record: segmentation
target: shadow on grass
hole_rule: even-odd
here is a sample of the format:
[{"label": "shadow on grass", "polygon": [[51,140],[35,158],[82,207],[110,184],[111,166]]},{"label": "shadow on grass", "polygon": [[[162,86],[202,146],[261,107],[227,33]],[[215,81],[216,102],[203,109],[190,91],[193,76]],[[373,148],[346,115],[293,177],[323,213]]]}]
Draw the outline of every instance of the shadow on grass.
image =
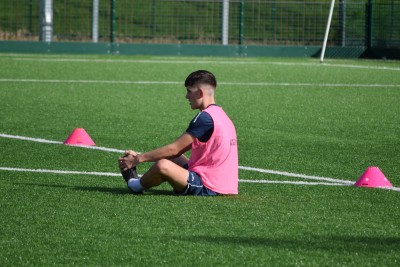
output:
[{"label": "shadow on grass", "polygon": [[59,188],[76,190],[83,191],[102,192],[102,193],[123,194],[130,194],[130,190],[127,188],[112,188],[106,187],[86,186],[77,186],[61,185],[49,184],[29,183],[23,183],[23,185],[43,187],[52,188]]},{"label": "shadow on grass", "polygon": [[183,237],[177,238],[187,242],[192,242],[195,240],[200,243],[211,244],[257,247],[268,247],[280,249],[303,250],[323,250],[340,252],[344,251],[362,253],[376,253],[380,252],[385,253],[393,252],[397,253],[400,252],[400,237],[370,237],[348,236],[309,236],[305,239],[299,239],[293,236],[293,239],[281,238],[245,237],[199,236]]},{"label": "shadow on grass", "polygon": [[[122,195],[129,194],[136,196],[157,195],[172,195],[174,194],[170,191],[166,190],[162,190],[152,189],[146,190],[145,194],[132,194],[131,190],[125,187],[117,188],[104,187],[92,186],[76,186],[47,184],[31,183],[23,183],[23,185],[37,186],[41,187],[56,188],[61,188],[82,191],[96,192],[107,193]],[[22,183],[17,183],[20,184]]]},{"label": "shadow on grass", "polygon": [[163,190],[157,190],[149,189],[151,190],[146,190],[145,194],[133,194],[130,189],[126,188],[117,188],[97,187],[88,187],[81,186],[77,187],[69,187],[76,190],[86,191],[101,192],[105,193],[122,194],[130,194],[136,196],[156,195],[172,195],[171,191]]}]

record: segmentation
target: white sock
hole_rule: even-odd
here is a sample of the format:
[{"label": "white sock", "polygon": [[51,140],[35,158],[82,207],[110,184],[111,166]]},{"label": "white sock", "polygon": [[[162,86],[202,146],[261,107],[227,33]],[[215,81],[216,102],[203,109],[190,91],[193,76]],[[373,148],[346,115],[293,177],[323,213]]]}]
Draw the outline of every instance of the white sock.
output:
[{"label": "white sock", "polygon": [[128,187],[133,191],[138,193],[142,192],[145,188],[141,185],[140,180],[141,179],[130,179],[128,182]]}]

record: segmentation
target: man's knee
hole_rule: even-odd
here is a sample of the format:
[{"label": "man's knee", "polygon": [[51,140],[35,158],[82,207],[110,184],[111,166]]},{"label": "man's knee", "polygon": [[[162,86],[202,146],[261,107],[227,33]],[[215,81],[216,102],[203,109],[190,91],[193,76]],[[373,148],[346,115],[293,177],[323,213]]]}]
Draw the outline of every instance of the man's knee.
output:
[{"label": "man's knee", "polygon": [[168,174],[171,168],[171,166],[173,163],[169,160],[165,159],[161,159],[154,164],[153,169],[154,167],[156,171],[161,174],[166,175]]}]

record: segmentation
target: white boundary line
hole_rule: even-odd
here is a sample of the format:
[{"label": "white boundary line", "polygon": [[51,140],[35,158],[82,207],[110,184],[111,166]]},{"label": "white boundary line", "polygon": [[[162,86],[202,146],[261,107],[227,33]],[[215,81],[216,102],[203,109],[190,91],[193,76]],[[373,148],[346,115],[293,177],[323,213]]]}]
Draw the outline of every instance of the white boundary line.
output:
[{"label": "white boundary line", "polygon": [[337,63],[325,63],[325,62],[322,64],[318,62],[319,63],[304,63],[298,62],[300,63],[292,62],[266,62],[266,64],[276,65],[297,66],[313,66],[317,67],[324,66],[328,67],[347,68],[363,69],[380,70],[385,70],[400,71],[400,67],[396,68],[396,67],[375,66],[357,65],[335,64]]},{"label": "white boundary line", "polygon": [[252,180],[240,179],[239,182],[249,183],[253,183],[272,184],[284,184],[303,185],[318,185],[337,186],[351,186],[352,184],[335,183],[317,182],[297,181],[286,181],[262,180]]},{"label": "white boundary line", "polygon": [[[311,176],[303,174],[294,173],[278,171],[263,169],[249,167],[243,166],[239,166],[239,169],[258,172],[271,174],[283,176],[300,178],[304,179],[308,179],[324,181],[345,184],[350,184],[354,182],[337,179],[325,177],[315,176]],[[37,138],[33,138],[24,136],[5,134],[0,134],[0,137],[7,138],[22,140],[35,142],[53,144],[63,144],[62,142]],[[84,148],[99,150],[111,152],[123,153],[126,151],[123,150],[112,148],[93,146],[76,146]]]},{"label": "white boundary line", "polygon": [[9,59],[17,61],[32,61],[55,62],[67,62],[110,63],[135,63],[168,64],[212,64],[219,65],[223,64],[240,65],[245,65],[249,64],[254,65],[275,65],[298,66],[328,67],[347,68],[368,69],[379,70],[383,70],[400,71],[400,67],[395,67],[356,65],[351,65],[331,63],[326,63],[322,64],[314,62],[279,62],[261,61],[257,61],[252,59],[244,60],[245,59],[237,60],[227,60],[223,59],[215,60],[192,60],[194,59],[186,60],[183,59],[179,60],[164,59],[166,60],[158,59],[133,59],[129,60],[121,59],[104,59],[88,58],[84,59],[80,58],[49,58],[19,57],[13,57],[9,58],[5,57],[0,57],[2,59]]},{"label": "white boundary line", "polygon": [[[1,78],[0,82],[27,83],[71,83],[94,84],[127,84],[150,85],[184,85],[180,82],[174,81],[132,81],[110,80],[69,80],[47,79],[23,79]],[[328,83],[324,84],[302,83],[282,83],[260,82],[219,82],[220,85],[233,86],[268,86],[291,87],[352,87],[364,87],[368,88],[373,87],[381,87],[400,88],[400,84],[340,84]]]},{"label": "white boundary line", "polygon": [[354,182],[353,181],[343,180],[325,177],[317,176],[311,176],[303,174],[292,173],[288,172],[277,171],[264,169],[256,168],[241,166],[239,166],[239,169],[252,171],[271,174],[284,176],[289,177],[293,177],[307,179],[323,181],[336,183],[345,184],[354,184]]},{"label": "white boundary line", "polygon": [[104,176],[120,176],[122,175],[117,173],[101,172],[94,172],[76,171],[58,170],[38,169],[28,169],[20,168],[4,167],[0,167],[0,170],[7,171],[25,172],[44,173],[64,174],[70,174],[85,175]]},{"label": "white boundary line", "polygon": [[34,138],[21,136],[15,135],[4,134],[0,133],[0,137],[14,139],[29,141],[31,141],[41,143],[58,144],[63,144],[63,142],[50,140],[38,138]]},{"label": "white boundary line", "polygon": [[387,67],[369,66],[353,65],[335,64],[329,63],[325,63],[323,64],[329,67],[333,67],[350,68],[364,69],[381,70],[385,70],[400,71],[400,68]]},{"label": "white boundary line", "polygon": [[[26,172],[43,173],[66,174],[88,175],[103,176],[121,176],[117,173],[103,172],[97,172],[75,171],[59,170],[37,169],[16,168],[10,167],[0,167],[0,170],[7,171]],[[311,185],[327,185],[346,186],[350,186],[354,183],[334,183],[318,182],[296,181],[283,181],[261,180],[252,180],[240,179],[239,182],[250,183],[269,183],[278,184],[276,183],[284,184],[288,184]]]},{"label": "white boundary line", "polygon": [[26,83],[24,82],[33,83],[84,83],[105,84],[141,84],[145,85],[162,84],[168,84],[177,85],[179,84],[183,86],[183,82],[167,81],[131,81],[109,80],[61,80],[53,79],[49,80],[43,79],[13,79],[1,78],[0,82],[17,82]]},{"label": "white boundary line", "polygon": [[153,64],[214,64],[218,65],[223,64],[237,64],[241,65],[246,64],[253,64],[257,65],[267,63],[269,62],[256,61],[252,60],[208,60],[172,60],[168,59],[164,60],[154,59],[130,59],[132,60],[126,59],[95,59],[97,58],[90,59],[68,58],[7,58],[3,58],[1,59],[10,59],[16,61],[31,61],[54,62],[77,62],[100,63],[141,63],[148,64],[146,63]]},{"label": "white boundary line", "polygon": [[[87,175],[100,176],[113,177],[117,177],[121,175],[119,173],[101,172],[95,172],[75,171],[59,170],[37,169],[28,169],[20,168],[4,167],[0,167],[0,170],[5,171],[25,172],[40,173],[66,174]],[[239,179],[239,182],[244,183],[268,184],[284,184],[299,185],[316,186],[320,185],[329,186],[352,186],[352,184],[334,183],[318,182],[296,181],[285,181],[263,180],[253,180]],[[383,189],[400,192],[400,187],[378,187],[378,189]]]},{"label": "white boundary line", "polygon": [[[13,167],[0,167],[0,170],[5,171],[25,172],[42,173],[65,174],[87,175],[100,176],[115,177],[122,175],[118,173],[102,172],[91,172],[81,171],[59,170],[37,169],[11,168]],[[306,185],[317,185],[340,186],[350,186],[350,184],[334,183],[315,182],[297,181],[283,181],[261,180],[253,180],[239,179],[239,182],[246,183],[277,184],[283,184]]]},{"label": "white boundary line", "polygon": [[[59,144],[63,144],[63,142],[50,140],[38,138],[34,138],[22,136],[5,134],[0,133],[0,137],[14,139],[29,141],[31,141],[40,143]],[[112,152],[120,153],[124,153],[126,151],[124,150],[117,149],[104,147],[94,146],[86,146],[74,145],[74,147],[80,147],[88,149],[98,150]]]},{"label": "white boundary line", "polygon": [[[312,176],[301,174],[278,171],[265,169],[255,168],[243,166],[239,166],[239,169],[258,172],[271,174],[284,176],[289,177],[293,177],[305,179],[311,179],[326,182],[318,182],[296,181],[283,181],[261,180],[250,180],[240,179],[239,182],[250,183],[290,184],[299,185],[319,185],[342,186],[350,186],[354,184],[354,182],[350,181],[318,176]],[[102,172],[92,172],[74,171],[56,170],[34,169],[28,169],[5,167],[0,167],[0,170],[8,171],[31,172],[45,173],[68,174],[97,175],[95,176],[118,176],[121,174]],[[51,144],[57,144],[61,145],[64,142],[50,140],[39,138],[34,138],[15,135],[4,134],[0,133],[0,137],[7,138]],[[82,148],[106,151],[111,152],[123,153],[125,151],[119,149],[102,147],[92,146],[76,146]],[[395,191],[400,191],[400,187],[381,187],[381,189],[385,189]]]},{"label": "white boundary line", "polygon": [[[343,180],[325,177],[315,176],[310,176],[303,174],[292,173],[272,170],[256,168],[249,167],[243,166],[239,166],[239,169],[250,171],[252,171],[277,175],[289,177],[294,177],[298,178],[307,179],[317,180],[336,183],[345,184],[351,184],[355,182]],[[49,140],[38,138],[34,138],[15,135],[4,134],[0,133],[0,137],[29,141],[37,142],[42,143],[59,144],[63,144],[62,142]],[[76,146],[79,147],[90,149],[106,151],[111,152],[123,153],[126,151],[118,149],[94,146]]]}]

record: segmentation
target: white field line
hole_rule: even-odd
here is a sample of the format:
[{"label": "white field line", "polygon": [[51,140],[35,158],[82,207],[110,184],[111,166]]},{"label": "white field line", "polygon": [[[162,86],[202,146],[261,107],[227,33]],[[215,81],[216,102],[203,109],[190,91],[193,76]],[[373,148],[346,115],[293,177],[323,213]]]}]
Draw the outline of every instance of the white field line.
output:
[{"label": "white field line", "polygon": [[34,138],[21,136],[16,135],[2,134],[1,132],[0,137],[14,139],[29,141],[31,141],[41,143],[58,144],[63,144],[63,142],[50,140],[38,138]]},{"label": "white field line", "polygon": [[0,79],[0,82],[17,82],[26,83],[24,82],[31,83],[84,83],[105,84],[142,84],[146,85],[147,84],[151,85],[156,84],[164,84],[162,85],[168,84],[177,85],[179,84],[183,86],[183,82],[167,81],[131,81],[109,80],[59,80],[53,79],[49,80],[45,79],[12,79],[2,78],[4,79]]},{"label": "white field line", "polygon": [[378,70],[383,70],[400,71],[400,67],[371,66],[359,65],[348,65],[344,64],[328,63],[314,63],[312,62],[308,63],[304,63],[298,62],[300,63],[292,62],[266,62],[266,64],[276,65],[297,66],[313,66],[317,67],[324,66],[328,67],[347,68],[365,69]]},{"label": "white field line", "polygon": [[[14,139],[29,141],[37,142],[40,143],[59,144],[63,144],[63,142],[50,140],[38,138],[34,138],[22,136],[5,134],[0,133],[0,137]],[[88,146],[74,145],[74,147],[79,147],[96,150],[106,151],[111,152],[123,153],[126,151],[124,150],[117,149],[104,147],[94,146]]]},{"label": "white field line", "polygon": [[[122,175],[118,173],[102,172],[95,172],[75,171],[59,170],[37,169],[26,169],[20,168],[4,167],[0,167],[0,170],[5,171],[25,172],[42,173],[64,174],[85,175],[100,176],[113,177],[117,177]],[[298,181],[285,181],[263,180],[253,180],[239,179],[239,183],[245,183],[268,184],[284,184],[299,185],[316,186],[320,185],[331,186],[352,186],[351,184],[335,183],[316,182]],[[378,187],[378,189],[382,189],[400,192],[400,187]]]},{"label": "white field line", "polygon": [[325,177],[317,176],[313,176],[302,174],[293,173],[287,172],[277,171],[264,169],[248,167],[243,166],[239,166],[239,169],[245,170],[271,174],[284,176],[289,177],[293,177],[307,179],[323,181],[336,183],[345,184],[354,184],[354,182],[353,181],[343,180]]},{"label": "white field line", "polygon": [[[377,70],[385,70],[400,71],[400,67],[388,67],[357,65],[352,65],[329,63],[324,63],[322,64],[314,62],[278,62],[258,61],[250,59],[246,60],[227,60],[223,59],[215,60],[173,60],[167,59],[163,60],[159,59],[150,59],[146,60],[134,59],[130,60],[116,59],[94,59],[86,58],[88,59],[66,58],[48,58],[16,57],[10,59],[17,61],[32,61],[55,62],[72,62],[107,63],[134,63],[167,64],[212,64],[219,65],[223,64],[236,65],[245,65],[249,64],[254,65],[275,65],[298,66],[308,66],[321,67],[325,66],[329,67],[346,68],[370,69]],[[7,59],[9,58],[2,57],[2,59]]]},{"label": "white field line", "polygon": [[[31,61],[54,62],[77,62],[100,63],[129,63],[160,64],[214,64],[218,65],[223,64],[240,64],[238,65],[247,64],[254,64],[259,65],[264,63],[260,61],[244,60],[211,60],[169,60],[147,59],[149,60],[141,59],[134,59],[130,60],[118,59],[89,59],[67,58],[30,58],[12,58],[12,60],[17,61]],[[2,59],[7,59],[6,57]]]},{"label": "white field line", "polygon": [[[301,174],[272,170],[242,166],[239,166],[239,169],[258,172],[290,177],[315,180],[344,184],[351,184],[355,182],[332,178],[316,176],[312,176]],[[63,144],[62,142],[43,139],[37,138],[26,137],[22,136],[5,134],[0,134],[0,137],[29,141],[37,142],[42,143],[59,144]],[[124,153],[124,150],[117,149],[113,148],[100,147],[94,146],[76,146],[83,148],[99,150],[110,152]]]},{"label": "white field line", "polygon": [[[97,172],[75,171],[59,170],[37,169],[14,168],[10,167],[0,167],[0,170],[5,171],[25,172],[42,173],[65,174],[85,175],[102,176],[113,177],[120,176],[122,175],[118,173],[102,172]],[[283,181],[261,180],[252,180],[240,179],[239,182],[246,183],[257,183],[266,184],[264,183],[273,184],[283,184],[306,185],[318,185],[339,186],[350,186],[350,185],[339,183],[331,183],[317,182],[295,181]]]},{"label": "white field line", "polygon": [[338,186],[350,186],[354,184],[333,183],[319,182],[295,181],[282,181],[276,180],[278,181],[270,180],[252,180],[240,179],[239,182],[248,183],[253,183],[272,184],[285,184],[304,185],[319,185]]},{"label": "white field line", "polygon": [[396,71],[400,71],[400,68],[391,67],[387,67],[371,66],[352,65],[336,64],[328,63],[324,63],[326,66],[331,67],[351,68],[364,69],[381,70],[387,70]]},{"label": "white field line", "polygon": [[[242,180],[242,179],[238,181],[241,182],[249,183],[253,183],[278,184],[285,184],[304,185],[318,185],[337,186],[351,186],[355,183],[350,184],[336,183],[312,182],[300,181],[283,181],[263,180]],[[377,187],[375,188],[400,192],[400,187]]]},{"label": "white field line", "polygon": [[[182,82],[172,81],[132,81],[110,80],[69,80],[47,79],[21,79],[1,78],[0,82],[27,83],[71,83],[94,84],[128,84],[151,85],[179,85],[183,86]],[[364,88],[377,87],[383,87],[400,88],[400,84],[347,84],[337,83],[339,84],[331,83],[316,84],[312,83],[281,83],[259,82],[219,82],[220,85],[233,86],[268,86],[291,87],[353,87],[360,87]]]},{"label": "white field line", "polygon": [[117,173],[101,172],[95,172],[75,171],[57,170],[37,169],[30,169],[18,168],[4,167],[0,167],[0,170],[6,171],[25,172],[44,173],[63,174],[69,174],[86,175],[105,176],[120,176],[122,175]]},{"label": "white field line", "polygon": [[304,83],[278,83],[258,82],[254,83],[250,82],[246,83],[247,82],[240,83],[242,82],[220,82],[219,84],[223,85],[236,86],[270,86],[291,87],[304,87],[302,86],[311,87],[393,87],[397,88],[398,86],[400,89],[400,84],[340,84],[328,83],[324,84]]}]

